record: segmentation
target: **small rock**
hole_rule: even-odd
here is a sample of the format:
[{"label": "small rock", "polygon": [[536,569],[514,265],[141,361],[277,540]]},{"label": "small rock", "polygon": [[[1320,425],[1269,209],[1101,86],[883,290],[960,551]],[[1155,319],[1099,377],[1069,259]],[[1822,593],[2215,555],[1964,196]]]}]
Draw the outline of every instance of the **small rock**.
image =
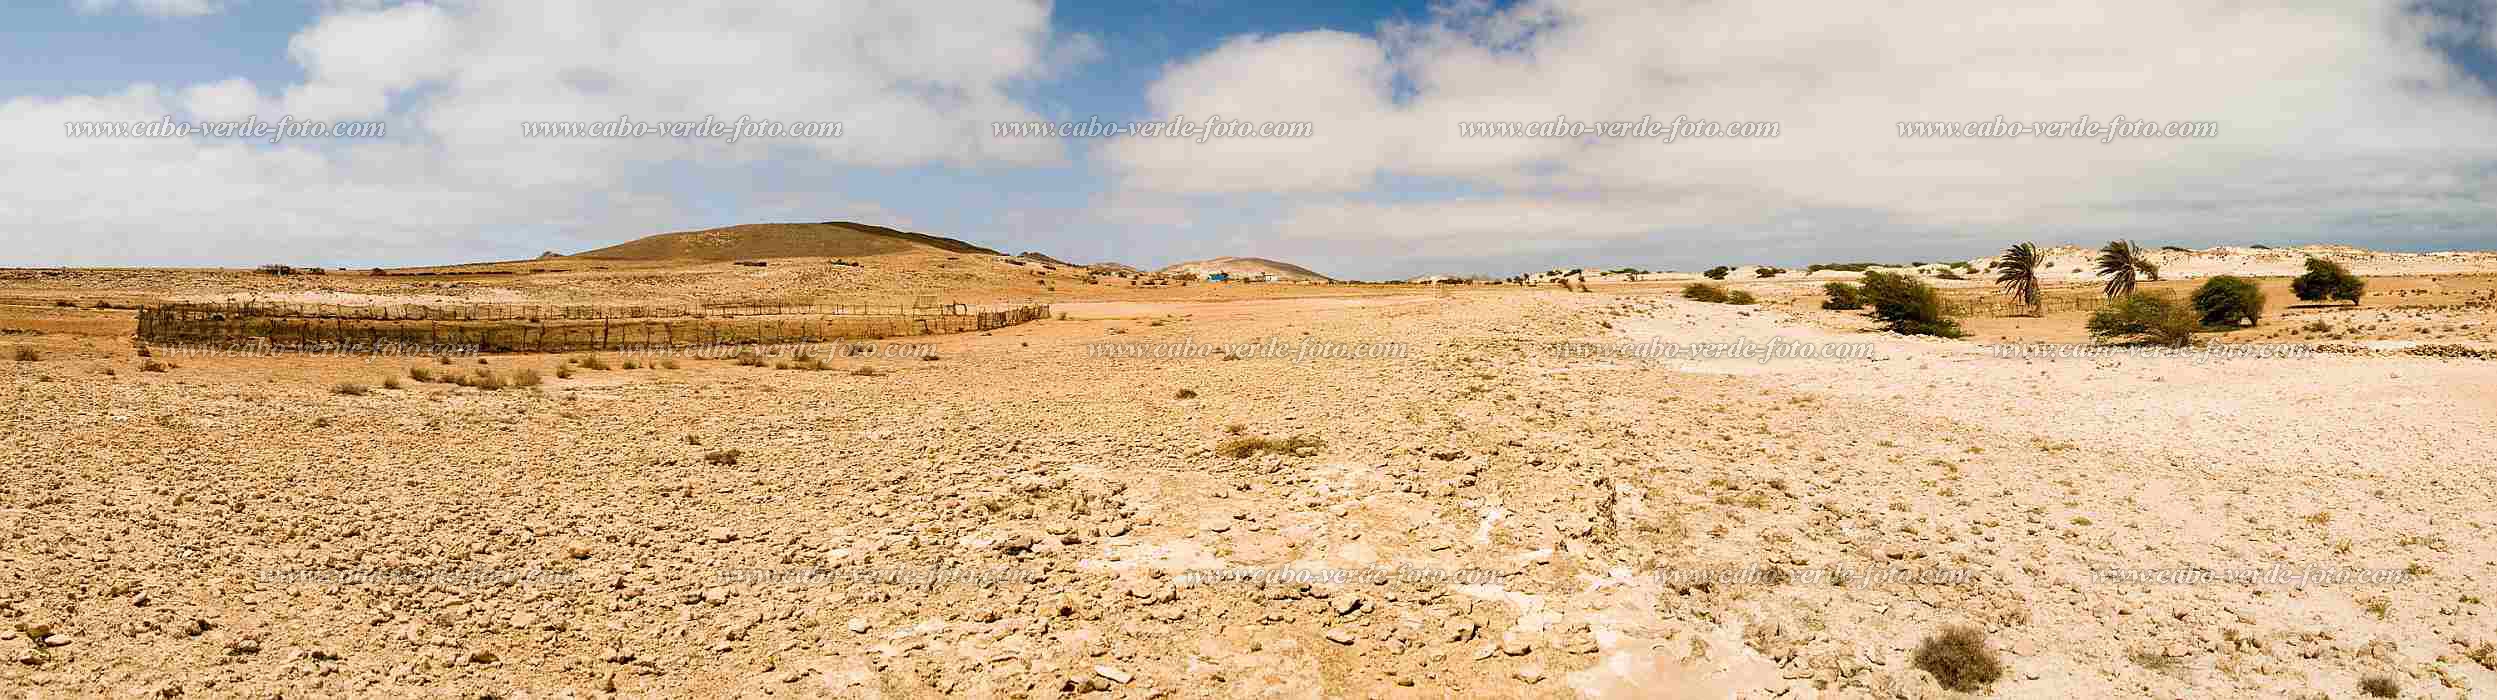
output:
[{"label": "small rock", "polygon": [[1518,669],[1515,674],[1516,679],[1529,684],[1537,683],[1546,677],[1546,673],[1540,665],[1534,664],[1528,664]]},{"label": "small rock", "polygon": [[871,628],[870,624],[866,619],[858,617],[853,617],[847,621],[847,628],[850,632],[863,634]]},{"label": "small rock", "polygon": [[1348,645],[1352,644],[1356,641],[1356,637],[1345,630],[1339,629],[1333,629],[1326,632],[1323,636],[1329,640],[1341,644]]},{"label": "small rock", "polygon": [[1101,677],[1120,684],[1126,684],[1132,680],[1132,675],[1120,669],[1107,666],[1095,666],[1094,672]]}]

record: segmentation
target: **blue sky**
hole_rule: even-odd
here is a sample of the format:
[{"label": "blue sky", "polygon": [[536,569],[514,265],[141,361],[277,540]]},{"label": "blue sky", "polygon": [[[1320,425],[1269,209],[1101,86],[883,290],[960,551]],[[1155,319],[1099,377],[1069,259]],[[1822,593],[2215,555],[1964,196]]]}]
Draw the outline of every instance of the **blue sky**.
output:
[{"label": "blue sky", "polygon": [[[698,10],[638,3],[339,0],[61,0],[0,7],[0,130],[19,157],[0,165],[3,265],[427,264],[575,251],[658,232],[758,221],[862,220],[1076,260],[1155,265],[1222,254],[1273,257],[1360,279],[1601,265],[1693,269],[1723,264],[1978,257],[2014,240],[2083,244],[2114,237],[2177,245],[2334,242],[2394,249],[2497,248],[2497,66],[2490,0],[2346,3],[2332,8],[2246,7],[2220,0],[2109,3],[2104,10],[1939,2],[1908,8],[1839,8],[1796,2],[1245,3],[956,0],[812,8],[735,1]],[[742,115],[844,121],[839,142],[525,141],[518,120],[611,119],[619,113],[652,120]],[[390,137],[260,143],[191,139],[66,139],[63,121],[166,117],[378,119]],[[1899,138],[1897,121],[2105,118],[2120,115],[2217,123],[2215,137],[2116,142]],[[1313,124],[1308,139],[1000,139],[983,131],[995,120],[1198,118],[1208,114]],[[1461,121],[1671,118],[1778,121],[1766,140],[1490,139],[1457,136]]]}]

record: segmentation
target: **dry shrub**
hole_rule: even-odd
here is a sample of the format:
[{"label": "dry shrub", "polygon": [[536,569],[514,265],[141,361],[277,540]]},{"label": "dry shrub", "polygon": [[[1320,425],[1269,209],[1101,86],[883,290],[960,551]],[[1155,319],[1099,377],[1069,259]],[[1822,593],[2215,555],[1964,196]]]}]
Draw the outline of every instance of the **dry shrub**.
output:
[{"label": "dry shrub", "polygon": [[381,384],[381,388],[392,390],[398,390],[403,388],[403,385],[397,377],[388,377],[383,380]]},{"label": "dry shrub", "polygon": [[474,375],[465,377],[458,381],[460,385],[487,391],[499,390],[508,386],[501,376],[489,369],[478,369]]},{"label": "dry shrub", "polygon": [[2400,688],[2399,683],[2389,676],[2380,675],[2363,678],[2358,685],[2361,692],[2367,696],[2381,698],[2392,698],[2400,696]]},{"label": "dry shrub", "polygon": [[1952,626],[1944,628],[1941,634],[1923,640],[1915,652],[1912,666],[1930,673],[1946,689],[1973,693],[1999,679],[2005,669],[1998,656],[1987,647],[1984,631],[1972,627]]},{"label": "dry shrub", "polygon": [[884,373],[872,366],[861,366],[850,373],[854,376],[861,376],[870,377],[880,376]]},{"label": "dry shrub", "polygon": [[579,357],[577,361],[582,368],[592,370],[607,370],[611,367],[598,355],[594,353]]},{"label": "dry shrub", "polygon": [[677,360],[673,358],[665,358],[657,366],[663,369],[672,370],[680,369],[682,367]]},{"label": "dry shrub", "polygon": [[1215,449],[1216,454],[1236,459],[1249,457],[1267,453],[1296,454],[1304,448],[1313,450],[1323,447],[1323,442],[1314,436],[1297,435],[1287,439],[1279,439],[1263,436],[1237,437],[1222,441]]},{"label": "dry shrub", "polygon": [[1182,388],[1175,394],[1175,398],[1181,400],[1192,399],[1197,398],[1198,393],[1191,389]]},{"label": "dry shrub", "polygon": [[342,382],[335,385],[331,388],[331,394],[350,396],[363,396],[368,394],[371,389],[361,384],[350,382]]},{"label": "dry shrub", "polygon": [[733,364],[739,366],[762,367],[768,365],[761,355],[752,351],[744,351],[737,354],[733,359]]},{"label": "dry shrub", "polygon": [[712,451],[705,454],[702,459],[706,463],[717,466],[732,466],[738,464],[742,451],[734,449]]},{"label": "dry shrub", "polygon": [[170,368],[165,364],[152,359],[142,362],[139,369],[144,372],[166,372]]},{"label": "dry shrub", "polygon": [[534,387],[543,384],[543,378],[537,370],[524,368],[513,371],[509,385],[516,387]]},{"label": "dry shrub", "polygon": [[568,379],[572,377],[574,373],[568,364],[558,366],[555,371],[557,378],[562,379]]},{"label": "dry shrub", "polygon": [[34,362],[40,360],[40,353],[28,346],[21,345],[15,347],[13,351],[13,357],[15,361],[24,362]]},{"label": "dry shrub", "polygon": [[628,370],[634,370],[642,368],[638,363],[632,360],[625,360],[619,365],[621,369]]},{"label": "dry shrub", "polygon": [[421,366],[409,368],[408,374],[411,379],[421,383],[429,383],[435,381],[435,377],[431,371]]}]

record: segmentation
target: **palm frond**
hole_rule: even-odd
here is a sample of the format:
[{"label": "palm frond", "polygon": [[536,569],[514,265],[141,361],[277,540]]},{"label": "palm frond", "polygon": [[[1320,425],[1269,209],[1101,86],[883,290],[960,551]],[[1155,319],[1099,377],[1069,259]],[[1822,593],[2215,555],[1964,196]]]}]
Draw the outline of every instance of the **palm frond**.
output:
[{"label": "palm frond", "polygon": [[2103,290],[2107,297],[2113,298],[2132,293],[2137,286],[2137,275],[2141,269],[2142,259],[2135,244],[2125,239],[2110,242],[2101,249],[2097,264],[2097,275],[2110,277]]},{"label": "palm frond", "polygon": [[2036,273],[2043,258],[2034,243],[2025,242],[2007,248],[1995,263],[1994,268],[1998,273],[1996,282],[2018,302],[2035,310],[2042,308],[2042,290]]}]

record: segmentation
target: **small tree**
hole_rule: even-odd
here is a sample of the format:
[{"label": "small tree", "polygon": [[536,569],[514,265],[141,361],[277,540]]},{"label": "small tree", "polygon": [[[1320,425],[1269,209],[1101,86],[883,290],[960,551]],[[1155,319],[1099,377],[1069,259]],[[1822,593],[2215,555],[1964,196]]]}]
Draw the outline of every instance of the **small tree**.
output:
[{"label": "small tree", "polygon": [[1827,310],[1855,310],[1863,308],[1859,288],[1854,285],[1841,282],[1829,282],[1824,285],[1824,291],[1827,298],[1820,307]]},{"label": "small tree", "polygon": [[2308,258],[2305,262],[2305,273],[2292,281],[2291,287],[2294,294],[2303,301],[2346,300],[2356,305],[2364,295],[2365,282],[2336,263],[2318,258]]},{"label": "small tree", "polygon": [[1930,335],[1952,338],[1962,337],[1964,333],[1955,321],[1947,316],[1940,295],[1929,286],[1906,275],[1867,271],[1863,280],[1863,297],[1873,306],[1873,316],[1894,332],[1915,335]]},{"label": "small tree", "polygon": [[2086,324],[2091,337],[2102,339],[2124,339],[2182,348],[2192,343],[2194,332],[2200,329],[2201,319],[2192,309],[2167,292],[2134,292],[2118,297],[2107,306],[2093,313]]},{"label": "small tree", "polygon": [[1716,280],[1724,280],[1730,273],[1732,268],[1725,266],[1717,266],[1704,272],[1703,275],[1709,279]]},{"label": "small tree", "polygon": [[1695,283],[1686,286],[1682,295],[1691,300],[1713,303],[1722,303],[1726,301],[1728,296],[1725,290],[1717,285],[1702,283]]},{"label": "small tree", "polygon": [[2248,325],[2257,325],[2266,299],[2258,286],[2249,280],[2232,276],[2217,276],[2206,281],[2191,296],[2192,307],[2201,315],[2201,323],[2206,326],[2238,326],[2241,322]]}]

